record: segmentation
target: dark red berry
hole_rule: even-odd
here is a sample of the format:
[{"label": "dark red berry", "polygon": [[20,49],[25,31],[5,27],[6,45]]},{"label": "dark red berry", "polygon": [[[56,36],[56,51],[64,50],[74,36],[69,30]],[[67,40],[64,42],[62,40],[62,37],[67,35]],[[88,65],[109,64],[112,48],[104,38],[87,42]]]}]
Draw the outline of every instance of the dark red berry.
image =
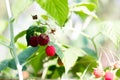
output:
[{"label": "dark red berry", "polygon": [[31,47],[36,47],[38,44],[38,37],[37,36],[34,36],[30,37],[29,41],[29,45],[33,46]]},{"label": "dark red berry", "polygon": [[49,56],[54,56],[56,51],[54,46],[50,45],[51,46],[47,46],[45,52],[46,50],[46,54]]},{"label": "dark red berry", "polygon": [[111,72],[109,71],[105,73],[104,79],[107,80],[114,80],[114,74]]},{"label": "dark red berry", "polygon": [[103,76],[103,70],[99,69],[100,68],[95,68],[93,72],[93,73],[96,78],[101,78],[99,77]]},{"label": "dark red berry", "polygon": [[40,36],[38,36],[38,44],[42,46],[47,45],[49,41],[49,36],[45,34],[40,34]]}]

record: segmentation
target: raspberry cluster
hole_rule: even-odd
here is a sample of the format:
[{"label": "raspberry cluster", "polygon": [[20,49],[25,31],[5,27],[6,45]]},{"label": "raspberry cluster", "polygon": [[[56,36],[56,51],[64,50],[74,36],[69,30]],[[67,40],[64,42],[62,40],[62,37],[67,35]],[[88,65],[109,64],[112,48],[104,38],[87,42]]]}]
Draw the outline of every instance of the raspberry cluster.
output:
[{"label": "raspberry cluster", "polygon": [[105,72],[99,68],[95,68],[93,72],[93,75],[97,78],[105,77],[104,78],[104,80],[114,80],[114,73],[110,71]]},{"label": "raspberry cluster", "polygon": [[49,43],[49,39],[48,35],[44,34],[40,34],[39,36],[31,36],[29,40],[29,45],[33,47],[35,47],[39,45],[44,46],[48,44]]},{"label": "raspberry cluster", "polygon": [[[44,33],[42,33],[38,36],[34,36],[30,37],[29,41],[29,45],[33,47],[37,47],[38,45],[43,46],[44,46],[48,44],[50,40],[48,35]],[[52,45],[48,45],[45,50],[47,56],[54,56],[56,52],[56,50],[54,46]]]}]

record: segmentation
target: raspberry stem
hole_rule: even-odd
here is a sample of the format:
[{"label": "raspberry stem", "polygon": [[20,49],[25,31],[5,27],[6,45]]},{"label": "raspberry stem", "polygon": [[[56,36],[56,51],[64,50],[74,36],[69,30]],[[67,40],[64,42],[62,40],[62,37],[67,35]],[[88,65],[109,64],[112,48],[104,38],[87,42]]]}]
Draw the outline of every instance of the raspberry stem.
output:
[{"label": "raspberry stem", "polygon": [[0,40],[0,44],[1,44],[6,47],[11,48],[9,45],[5,44],[5,42],[1,41]]},{"label": "raspberry stem", "polygon": [[13,22],[14,20],[12,15],[11,8],[9,0],[6,0],[6,6],[8,14],[9,20],[10,34],[11,41],[10,44],[11,49],[10,47],[11,56],[12,54],[15,59],[15,61],[17,68],[19,76],[19,80],[23,80],[22,70],[22,66],[21,66],[18,58],[16,52],[14,41],[14,34],[13,30],[14,30],[13,26]]},{"label": "raspberry stem", "polygon": [[[91,41],[94,47],[96,53],[98,54],[97,46],[96,45],[94,39],[101,33],[96,34],[95,36],[91,37],[85,33],[84,32],[80,32],[82,36],[83,35],[84,36]],[[97,56],[98,58],[98,55]]]}]

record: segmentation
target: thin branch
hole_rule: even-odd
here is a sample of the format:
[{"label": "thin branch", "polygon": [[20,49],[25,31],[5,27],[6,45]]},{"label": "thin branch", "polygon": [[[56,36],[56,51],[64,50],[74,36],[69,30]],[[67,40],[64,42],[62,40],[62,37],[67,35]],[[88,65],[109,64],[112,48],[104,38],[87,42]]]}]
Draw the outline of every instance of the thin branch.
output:
[{"label": "thin branch", "polygon": [[[96,54],[97,52],[97,47],[94,40],[95,39],[91,39],[91,41],[94,47]],[[98,56],[97,55],[97,57],[98,57]]]},{"label": "thin branch", "polygon": [[11,48],[11,47],[4,43],[5,42],[0,41],[0,44],[6,47]]},{"label": "thin branch", "polygon": [[81,31],[80,34],[87,38],[88,39],[92,40],[91,39],[91,37],[87,34]]},{"label": "thin branch", "polygon": [[[97,54],[97,47],[95,43],[94,38],[92,38],[87,34],[83,32],[80,32],[81,36],[82,35],[91,41],[93,45],[96,52]],[[97,35],[98,35],[98,34],[97,33]]]},{"label": "thin branch", "polygon": [[83,80],[83,77],[85,77],[85,73],[86,74],[88,69],[91,64],[89,64],[84,71],[80,78],[80,80]]},{"label": "thin branch", "polygon": [[92,16],[88,16],[84,22],[82,27],[83,29],[84,30],[89,24],[92,20],[94,18]]},{"label": "thin branch", "polygon": [[22,66],[21,66],[18,58],[16,52],[14,41],[14,34],[13,29],[14,31],[13,24],[13,20],[12,13],[9,0],[6,0],[6,6],[8,14],[9,20],[10,33],[11,43],[10,41],[11,51],[14,56],[15,60],[15,61],[17,68],[19,76],[19,80],[23,80],[22,70]]},{"label": "thin branch", "polygon": [[97,36],[101,34],[101,32],[98,32],[97,34],[92,37],[92,39],[95,39]]}]

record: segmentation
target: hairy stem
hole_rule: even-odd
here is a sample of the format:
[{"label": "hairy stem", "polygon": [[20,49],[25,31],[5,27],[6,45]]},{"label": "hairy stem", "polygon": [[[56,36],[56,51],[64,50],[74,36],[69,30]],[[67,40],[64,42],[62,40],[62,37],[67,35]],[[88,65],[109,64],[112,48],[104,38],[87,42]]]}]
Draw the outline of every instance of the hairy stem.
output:
[{"label": "hairy stem", "polygon": [[[83,32],[79,32],[82,33],[80,34],[84,36],[91,41],[95,49],[95,50],[97,54],[97,48],[94,40],[95,38],[96,37],[91,38],[90,36]],[[97,35],[98,35],[98,34],[97,33]]]},{"label": "hairy stem", "polygon": [[[94,40],[100,33],[96,34],[94,37],[90,37],[90,36],[83,32],[80,32],[81,34],[82,35],[91,41],[95,50],[95,51],[97,54],[98,55],[98,52],[97,47]],[[98,57],[99,56],[97,56],[97,57]]]},{"label": "hairy stem", "polygon": [[6,0],[6,5],[9,19],[9,23],[10,31],[10,36],[11,40],[10,44],[11,48],[10,47],[11,51],[11,54],[13,54],[15,59],[15,62],[17,67],[19,78],[19,80],[23,80],[22,70],[22,66],[20,65],[19,60],[17,56],[14,42],[14,33],[13,29],[14,31],[13,25],[13,21],[12,14],[10,6],[10,4],[9,0]]},{"label": "hairy stem", "polygon": [[96,53],[97,53],[97,49],[94,39],[91,39],[91,41],[94,47]]},{"label": "hairy stem", "polygon": [[94,40],[95,40],[96,37],[102,33],[100,32],[98,33],[91,38],[91,41],[97,54],[98,59],[99,58],[98,53],[97,47]]}]

